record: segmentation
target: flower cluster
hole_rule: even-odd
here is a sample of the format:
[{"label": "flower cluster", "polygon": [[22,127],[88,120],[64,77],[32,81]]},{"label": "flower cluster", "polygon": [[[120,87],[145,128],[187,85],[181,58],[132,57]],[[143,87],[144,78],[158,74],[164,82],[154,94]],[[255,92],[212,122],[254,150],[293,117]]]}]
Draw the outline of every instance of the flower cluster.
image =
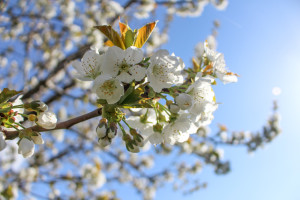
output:
[{"label": "flower cluster", "polygon": [[[24,159],[25,158],[32,156],[35,148],[34,144],[43,144],[44,142],[42,138],[40,133],[30,128],[26,128],[20,123],[26,119],[34,123],[39,127],[46,129],[55,129],[57,120],[55,113],[48,111],[48,106],[44,103],[40,101],[34,101],[30,103],[23,103],[20,95],[13,103],[7,101],[11,98],[19,93],[19,92],[5,88],[0,94],[0,100],[1,98],[0,107],[0,152],[7,146],[5,139],[9,136],[6,135],[7,131],[17,131],[19,139],[18,144],[19,148],[18,153],[23,155]],[[25,114],[25,111],[29,112],[31,114]]]},{"label": "flower cluster", "polygon": [[[145,57],[141,48],[146,41],[155,26],[156,22],[150,23],[138,30],[131,30],[129,26],[120,22],[121,36],[109,26],[99,26],[95,27],[109,38],[107,51],[101,54],[94,50],[87,51],[81,61],[74,61],[73,65],[77,72],[75,77],[84,81],[93,81],[92,91],[97,94],[99,104],[102,108],[102,119],[97,128],[97,132],[100,144],[104,146],[109,145],[116,134],[119,127],[123,135],[122,138],[126,145],[127,150],[134,152],[139,152],[139,148],[148,142],[155,145],[163,143],[174,145],[188,140],[190,134],[196,133],[198,129],[212,123],[213,113],[218,107],[212,85],[216,83],[216,79],[220,79],[224,83],[237,82],[237,75],[227,71],[223,55],[208,47],[208,43],[203,43],[204,49],[199,62],[194,59],[193,68],[186,69],[181,58],[170,53],[166,50],[159,50],[149,57]],[[124,109],[131,109],[132,116],[125,117]],[[142,28],[152,29],[145,33]],[[127,126],[129,131],[126,130],[123,126]]]}]

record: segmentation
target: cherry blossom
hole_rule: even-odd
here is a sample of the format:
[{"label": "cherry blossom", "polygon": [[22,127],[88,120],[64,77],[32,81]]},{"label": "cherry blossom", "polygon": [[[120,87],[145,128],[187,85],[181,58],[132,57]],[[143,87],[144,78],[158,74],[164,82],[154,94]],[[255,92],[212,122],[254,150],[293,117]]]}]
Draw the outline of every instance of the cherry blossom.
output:
[{"label": "cherry blossom", "polygon": [[91,81],[101,74],[101,68],[103,60],[103,55],[99,55],[99,54],[92,50],[90,50],[86,52],[81,60],[81,62],[76,60],[72,62],[73,67],[77,70],[77,72],[74,76],[80,80],[87,81]]},{"label": "cherry blossom", "polygon": [[174,85],[178,85],[183,83],[183,79],[182,70],[183,70],[185,66],[181,58],[177,57],[174,55],[169,55],[169,52],[166,50],[158,50],[150,59],[150,64],[147,70],[147,75],[149,83],[149,84],[153,89],[156,92],[160,92],[164,88],[169,88]]},{"label": "cherry blossom", "polygon": [[100,75],[95,79],[93,87],[93,92],[95,92],[100,99],[104,99],[106,100],[108,104],[113,104],[119,101],[121,97],[124,93],[124,90],[123,85],[120,80],[117,79],[107,75]]},{"label": "cherry blossom", "polygon": [[103,73],[117,78],[119,80],[125,83],[129,83],[134,80],[139,81],[140,81],[145,77],[146,69],[137,64],[143,60],[143,52],[141,49],[134,47],[130,47],[125,50],[120,49],[119,47],[113,46],[107,50],[107,51],[105,55],[105,61],[103,67]]}]

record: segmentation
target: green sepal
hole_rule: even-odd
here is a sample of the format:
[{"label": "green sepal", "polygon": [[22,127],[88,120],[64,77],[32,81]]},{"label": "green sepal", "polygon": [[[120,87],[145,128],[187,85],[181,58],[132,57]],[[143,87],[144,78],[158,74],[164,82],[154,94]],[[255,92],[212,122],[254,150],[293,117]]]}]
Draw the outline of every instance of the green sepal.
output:
[{"label": "green sepal", "polygon": [[107,101],[104,99],[97,99],[97,103],[103,105],[107,104]]},{"label": "green sepal", "polygon": [[135,105],[139,103],[139,102],[142,98],[141,99],[141,95],[143,92],[141,90],[137,89],[135,90],[128,95],[124,100],[121,105]]}]

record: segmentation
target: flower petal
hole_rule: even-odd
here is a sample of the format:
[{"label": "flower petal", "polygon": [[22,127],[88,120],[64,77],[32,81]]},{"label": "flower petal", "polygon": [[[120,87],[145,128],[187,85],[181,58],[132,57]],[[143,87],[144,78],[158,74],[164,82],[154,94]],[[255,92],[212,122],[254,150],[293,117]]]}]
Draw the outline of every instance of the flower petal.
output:
[{"label": "flower petal", "polygon": [[142,61],[143,59],[143,51],[139,48],[131,46],[132,47],[127,48],[125,51],[125,57],[124,57],[127,64],[134,65]]},{"label": "flower petal", "polygon": [[121,74],[116,77],[116,78],[121,81],[125,83],[129,83],[134,80],[133,76],[132,76],[126,72],[124,71],[120,73]]},{"label": "flower petal", "polygon": [[124,59],[124,52],[121,48],[114,46],[111,47],[110,46],[105,54],[105,57],[103,67],[103,73],[106,74],[113,76],[111,77],[115,77],[118,75],[119,71],[119,67],[123,61]]},{"label": "flower petal", "polygon": [[136,65],[135,65],[129,69],[129,71],[133,77],[136,81],[140,81],[144,78],[146,73],[146,69],[140,66]]}]

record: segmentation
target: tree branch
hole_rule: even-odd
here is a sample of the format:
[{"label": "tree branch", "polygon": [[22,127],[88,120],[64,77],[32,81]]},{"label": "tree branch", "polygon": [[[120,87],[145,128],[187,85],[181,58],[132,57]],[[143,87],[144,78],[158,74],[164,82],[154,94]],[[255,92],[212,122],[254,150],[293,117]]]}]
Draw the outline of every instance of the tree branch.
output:
[{"label": "tree branch", "polygon": [[[79,123],[90,119],[101,115],[102,113],[102,108],[99,108],[91,112],[74,118],[63,122],[57,123],[56,127],[53,129],[46,129],[37,125],[27,128],[28,129],[39,132],[44,132],[56,130],[61,129],[67,129],[73,126],[74,125]],[[10,140],[14,139],[19,136],[19,131],[3,131],[6,137],[6,140]]]}]

